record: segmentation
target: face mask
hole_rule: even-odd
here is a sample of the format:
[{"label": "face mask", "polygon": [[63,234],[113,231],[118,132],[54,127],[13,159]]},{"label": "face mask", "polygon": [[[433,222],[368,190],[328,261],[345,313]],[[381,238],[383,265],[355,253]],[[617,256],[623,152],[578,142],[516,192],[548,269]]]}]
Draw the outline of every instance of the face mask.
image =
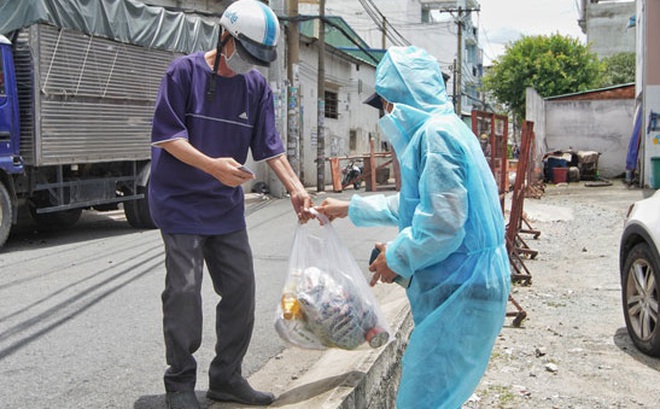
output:
[{"label": "face mask", "polygon": [[376,122],[380,128],[383,135],[384,139],[394,144],[398,140],[403,136],[405,136],[405,133],[398,123],[396,119],[398,112],[395,105],[391,113],[385,115]]},{"label": "face mask", "polygon": [[236,49],[229,58],[225,54],[225,61],[229,69],[234,72],[238,74],[244,74],[256,67],[242,58]]},{"label": "face mask", "polygon": [[397,118],[402,114],[397,108],[395,104],[392,112],[379,119],[377,123],[383,135],[383,139],[391,143],[395,151],[401,153],[408,143],[408,137],[404,129],[401,127],[400,122]]}]

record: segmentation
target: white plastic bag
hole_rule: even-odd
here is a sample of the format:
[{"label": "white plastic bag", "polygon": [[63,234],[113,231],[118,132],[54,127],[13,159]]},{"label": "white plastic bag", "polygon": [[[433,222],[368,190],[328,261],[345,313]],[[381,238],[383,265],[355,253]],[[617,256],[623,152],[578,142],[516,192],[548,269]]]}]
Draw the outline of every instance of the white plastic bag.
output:
[{"label": "white plastic bag", "polygon": [[392,334],[365,277],[350,252],[344,245],[329,221],[321,214],[316,213],[323,226],[316,223],[299,224],[295,233],[286,282],[276,314],[275,327],[280,337],[289,344],[306,349],[316,349],[337,348],[351,350],[367,345],[376,348],[386,345],[392,338]]}]

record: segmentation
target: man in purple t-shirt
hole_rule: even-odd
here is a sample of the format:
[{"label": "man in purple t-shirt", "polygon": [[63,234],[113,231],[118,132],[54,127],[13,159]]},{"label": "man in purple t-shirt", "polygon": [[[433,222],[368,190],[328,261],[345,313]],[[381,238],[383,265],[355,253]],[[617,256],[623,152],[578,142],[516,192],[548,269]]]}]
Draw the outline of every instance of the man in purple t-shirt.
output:
[{"label": "man in purple t-shirt", "polygon": [[272,10],[256,0],[239,0],[228,7],[221,19],[221,33],[216,50],[196,53],[174,60],[164,76],[156,103],[152,133],[152,168],[149,190],[150,208],[153,220],[161,230],[166,252],[166,287],[162,295],[164,333],[168,368],[164,377],[167,401],[170,408],[200,408],[194,392],[196,380],[196,362],[193,355],[201,344],[202,324],[201,288],[203,268],[205,262],[215,288],[221,299],[216,308],[216,356],[210,365],[207,397],[216,400],[268,406],[274,399],[273,394],[252,389],[241,373],[242,362],[249,344],[254,323],[255,285],[252,256],[246,229],[242,184],[254,178],[253,174],[241,169],[250,149],[255,161],[266,161],[289,191],[296,215],[303,222],[309,220],[311,200],[286,158],[282,142],[275,127],[273,97],[267,81],[257,70],[251,69],[255,65],[268,66],[275,58],[279,24]]}]

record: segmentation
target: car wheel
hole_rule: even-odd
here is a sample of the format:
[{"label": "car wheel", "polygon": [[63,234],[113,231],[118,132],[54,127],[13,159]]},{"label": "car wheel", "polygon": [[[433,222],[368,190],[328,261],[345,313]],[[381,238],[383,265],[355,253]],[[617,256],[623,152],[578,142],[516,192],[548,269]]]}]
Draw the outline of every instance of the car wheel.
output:
[{"label": "car wheel", "polygon": [[622,286],[622,295],[624,315],[628,333],[639,350],[648,355],[655,356],[660,356],[660,330],[658,326],[660,274],[659,261],[646,243],[639,243],[631,249],[627,256],[624,264]]}]

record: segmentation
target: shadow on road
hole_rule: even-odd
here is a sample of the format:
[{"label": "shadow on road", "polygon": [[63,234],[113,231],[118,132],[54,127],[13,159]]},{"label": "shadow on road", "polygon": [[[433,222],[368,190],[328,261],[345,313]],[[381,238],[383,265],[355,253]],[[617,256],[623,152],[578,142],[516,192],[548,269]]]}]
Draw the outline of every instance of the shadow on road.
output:
[{"label": "shadow on road", "polygon": [[[276,399],[269,407],[281,407],[306,401],[313,397],[318,396],[342,386],[347,387],[356,387],[365,375],[365,373],[358,371],[352,371],[343,374],[323,379],[294,388],[279,395]],[[200,403],[201,407],[207,409],[235,409],[253,407],[231,402],[219,402],[207,399],[204,392],[200,391],[196,391],[197,399]],[[166,407],[165,394],[160,395],[149,395],[140,397],[135,403],[133,409],[161,409]]]},{"label": "shadow on road", "polygon": [[3,253],[15,251],[29,250],[36,247],[41,248],[77,243],[106,237],[110,237],[134,233],[140,231],[130,226],[126,220],[122,211],[100,212],[89,210],[84,210],[80,220],[75,225],[64,228],[45,230],[39,228],[25,212],[19,213],[18,224],[13,227],[6,243],[2,248]]},{"label": "shadow on road", "polygon": [[636,348],[625,327],[620,327],[615,333],[613,339],[615,345],[634,359],[650,368],[660,372],[660,358],[656,358],[645,355]]},{"label": "shadow on road", "polygon": [[[153,395],[141,396],[134,404],[133,409],[163,409],[167,407],[165,398],[165,394],[160,395]],[[198,400],[200,400],[200,392],[196,392]]]}]

